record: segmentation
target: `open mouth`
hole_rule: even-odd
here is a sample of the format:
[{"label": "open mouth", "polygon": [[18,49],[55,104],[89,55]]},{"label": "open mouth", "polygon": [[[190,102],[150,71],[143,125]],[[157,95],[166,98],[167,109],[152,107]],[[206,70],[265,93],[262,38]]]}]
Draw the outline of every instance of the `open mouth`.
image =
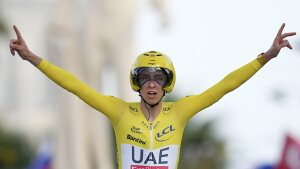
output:
[{"label": "open mouth", "polygon": [[153,96],[157,94],[157,92],[151,91],[150,91],[146,93],[149,94],[147,95]]}]

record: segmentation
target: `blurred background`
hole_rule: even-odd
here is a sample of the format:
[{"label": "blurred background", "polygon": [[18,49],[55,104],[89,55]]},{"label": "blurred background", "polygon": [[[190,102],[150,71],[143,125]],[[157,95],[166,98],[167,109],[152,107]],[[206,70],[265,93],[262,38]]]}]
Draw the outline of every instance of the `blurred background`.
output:
[{"label": "blurred background", "polygon": [[[200,93],[220,80],[228,73],[253,59],[260,53],[268,50],[281,24],[286,23],[285,32],[300,30],[299,13],[300,1],[294,0],[243,0],[213,1],[147,0],[127,0],[121,1],[105,0],[0,0],[0,169],[44,169],[48,168],[59,169],[67,168],[89,169],[116,168],[116,153],[112,128],[106,117],[88,107],[80,100],[57,86],[31,65],[18,58],[10,55],[8,46],[10,38],[15,38],[12,25],[17,25],[31,50],[38,55],[71,72],[94,88],[105,94],[116,96],[128,101],[139,101],[138,94],[131,90],[128,76],[130,67],[137,55],[147,50],[158,50],[170,56],[174,62],[177,73],[177,81],[173,93],[166,96],[166,100],[175,100],[183,96]],[[300,84],[300,41],[298,36],[289,38],[294,50],[283,49],[278,57],[266,65],[252,78],[238,89],[227,95],[217,103],[195,116],[185,130],[179,168],[184,169],[265,169],[269,168],[288,169],[300,169],[300,92],[298,88]]]}]

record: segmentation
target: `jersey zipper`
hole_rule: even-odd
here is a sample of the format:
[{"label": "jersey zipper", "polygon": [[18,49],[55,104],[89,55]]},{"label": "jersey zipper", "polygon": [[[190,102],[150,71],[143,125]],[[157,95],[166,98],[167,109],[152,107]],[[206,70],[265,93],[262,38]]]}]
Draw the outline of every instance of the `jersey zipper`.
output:
[{"label": "jersey zipper", "polygon": [[150,150],[152,150],[153,146],[153,136],[152,123],[150,123]]}]

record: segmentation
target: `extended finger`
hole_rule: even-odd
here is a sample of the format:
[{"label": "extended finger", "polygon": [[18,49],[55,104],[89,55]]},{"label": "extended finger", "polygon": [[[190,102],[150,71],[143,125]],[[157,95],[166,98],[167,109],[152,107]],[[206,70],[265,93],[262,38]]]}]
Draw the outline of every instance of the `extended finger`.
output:
[{"label": "extended finger", "polygon": [[13,27],[17,36],[18,41],[19,40],[23,40],[22,36],[20,32],[16,26],[14,24]]},{"label": "extended finger", "polygon": [[286,38],[287,37],[296,35],[296,32],[288,32],[290,33],[285,33],[281,35],[282,38]]},{"label": "extended finger", "polygon": [[278,31],[276,38],[277,39],[281,37],[283,30],[285,26],[285,23],[283,23]]}]

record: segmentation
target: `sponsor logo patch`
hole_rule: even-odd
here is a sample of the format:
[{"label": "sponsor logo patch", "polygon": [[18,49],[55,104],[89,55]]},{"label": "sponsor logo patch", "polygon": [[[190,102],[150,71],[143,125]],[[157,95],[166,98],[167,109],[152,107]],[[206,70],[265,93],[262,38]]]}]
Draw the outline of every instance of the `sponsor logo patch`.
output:
[{"label": "sponsor logo patch", "polygon": [[121,145],[122,159],[122,167],[126,169],[176,169],[177,160],[178,152],[178,145],[170,145],[151,150],[147,149],[148,148],[143,148],[129,144],[123,144]]},{"label": "sponsor logo patch", "polygon": [[142,132],[140,128],[133,126],[132,125],[131,130],[133,133],[141,134]]},{"label": "sponsor logo patch", "polygon": [[148,129],[149,129],[149,125],[144,121],[141,122],[141,123],[143,127],[147,128]]},{"label": "sponsor logo patch", "polygon": [[172,109],[169,107],[163,107],[163,111],[170,111]]},{"label": "sponsor logo patch", "polygon": [[168,164],[167,157],[168,159],[169,153],[168,155],[169,151],[170,148],[168,147],[160,149],[156,155],[154,152],[149,152],[145,151],[142,149],[139,150],[141,151],[136,150],[135,147],[132,146],[132,160],[133,162],[138,164],[140,163],[147,164],[151,163],[156,164]]},{"label": "sponsor logo patch", "polygon": [[135,141],[133,142],[139,143],[145,145],[146,143],[147,142],[139,138],[136,138],[129,134],[127,134],[127,139],[130,140]]},{"label": "sponsor logo patch", "polygon": [[174,129],[172,125],[169,126],[165,128],[160,132],[158,132],[155,136],[156,141],[162,142],[165,141],[169,140],[173,135],[169,135],[169,133],[173,133],[171,132],[175,131],[175,127]]},{"label": "sponsor logo patch", "polygon": [[134,112],[138,112],[137,108],[130,106],[129,109]]},{"label": "sponsor logo patch", "polygon": [[159,126],[160,122],[159,120],[154,126],[154,130],[155,129]]}]

